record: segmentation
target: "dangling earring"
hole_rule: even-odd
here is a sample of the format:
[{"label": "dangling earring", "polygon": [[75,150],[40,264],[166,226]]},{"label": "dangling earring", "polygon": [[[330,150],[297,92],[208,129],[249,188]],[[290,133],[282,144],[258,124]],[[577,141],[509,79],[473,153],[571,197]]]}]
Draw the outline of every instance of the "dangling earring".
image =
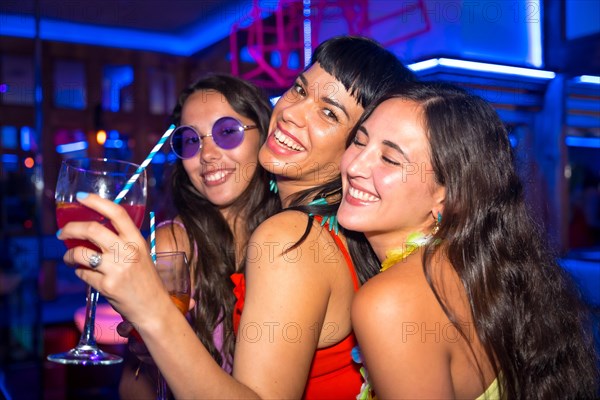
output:
[{"label": "dangling earring", "polygon": [[276,180],[275,181],[274,177],[271,177],[269,181],[269,190],[274,193],[277,194],[278,192],[278,188]]},{"label": "dangling earring", "polygon": [[442,214],[439,212],[438,211],[437,219],[434,226],[432,230],[432,236],[436,234],[439,230],[442,219]]}]

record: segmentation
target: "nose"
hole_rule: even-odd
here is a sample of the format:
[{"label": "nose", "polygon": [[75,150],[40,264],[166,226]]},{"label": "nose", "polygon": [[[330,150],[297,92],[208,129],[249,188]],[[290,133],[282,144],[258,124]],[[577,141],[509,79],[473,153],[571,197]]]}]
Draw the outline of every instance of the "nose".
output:
[{"label": "nose", "polygon": [[367,149],[359,152],[354,149],[351,146],[344,155],[345,160],[345,171],[348,176],[355,178],[368,178],[371,173],[372,160],[374,155],[372,152]]},{"label": "nose", "polygon": [[306,108],[307,104],[307,100],[298,96],[294,97],[290,97],[288,100],[284,95],[277,104],[281,103],[282,109],[281,114],[283,121],[294,124],[299,127],[305,126],[307,112]]},{"label": "nose", "polygon": [[209,163],[219,159],[222,157],[221,149],[217,146],[213,139],[212,135],[209,136],[205,135],[201,136],[202,146],[200,150],[201,158],[205,163]]}]

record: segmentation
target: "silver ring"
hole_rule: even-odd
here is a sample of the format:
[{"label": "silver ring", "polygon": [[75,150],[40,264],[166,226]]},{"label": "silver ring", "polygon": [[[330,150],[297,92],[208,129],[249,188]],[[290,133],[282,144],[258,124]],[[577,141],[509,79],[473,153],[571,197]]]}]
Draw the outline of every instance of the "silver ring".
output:
[{"label": "silver ring", "polygon": [[90,267],[94,269],[98,267],[101,263],[102,262],[102,258],[100,254],[94,253],[96,254],[92,254],[89,258],[89,263]]}]

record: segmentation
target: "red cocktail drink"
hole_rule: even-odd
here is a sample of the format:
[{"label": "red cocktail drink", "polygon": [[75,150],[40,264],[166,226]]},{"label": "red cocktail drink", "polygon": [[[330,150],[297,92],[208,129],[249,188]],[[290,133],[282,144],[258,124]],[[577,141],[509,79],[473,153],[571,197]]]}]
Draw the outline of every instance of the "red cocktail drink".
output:
[{"label": "red cocktail drink", "polygon": [[[68,222],[81,221],[96,221],[105,225],[114,232],[116,232],[111,223],[107,221],[105,217],[98,213],[86,207],[79,203],[75,203],[57,202],[56,207],[56,213],[57,225],[61,230]],[[134,205],[124,204],[122,205],[138,228],[140,228],[144,218],[145,206],[140,204]],[[79,246],[83,246],[100,253],[100,249],[88,241],[78,240],[71,240],[67,239],[65,242],[66,247],[70,249]]]}]

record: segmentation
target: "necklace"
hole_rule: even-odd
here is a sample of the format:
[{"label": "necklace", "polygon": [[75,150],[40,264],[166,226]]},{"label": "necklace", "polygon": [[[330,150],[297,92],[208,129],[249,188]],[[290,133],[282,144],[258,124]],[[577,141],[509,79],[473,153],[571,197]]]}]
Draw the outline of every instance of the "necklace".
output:
[{"label": "necklace", "polygon": [[417,249],[427,243],[431,237],[420,232],[415,232],[408,235],[407,240],[404,246],[400,248],[394,248],[386,251],[386,259],[382,262],[380,272],[382,272],[386,270],[392,266],[405,259],[410,255],[414,253]]}]

